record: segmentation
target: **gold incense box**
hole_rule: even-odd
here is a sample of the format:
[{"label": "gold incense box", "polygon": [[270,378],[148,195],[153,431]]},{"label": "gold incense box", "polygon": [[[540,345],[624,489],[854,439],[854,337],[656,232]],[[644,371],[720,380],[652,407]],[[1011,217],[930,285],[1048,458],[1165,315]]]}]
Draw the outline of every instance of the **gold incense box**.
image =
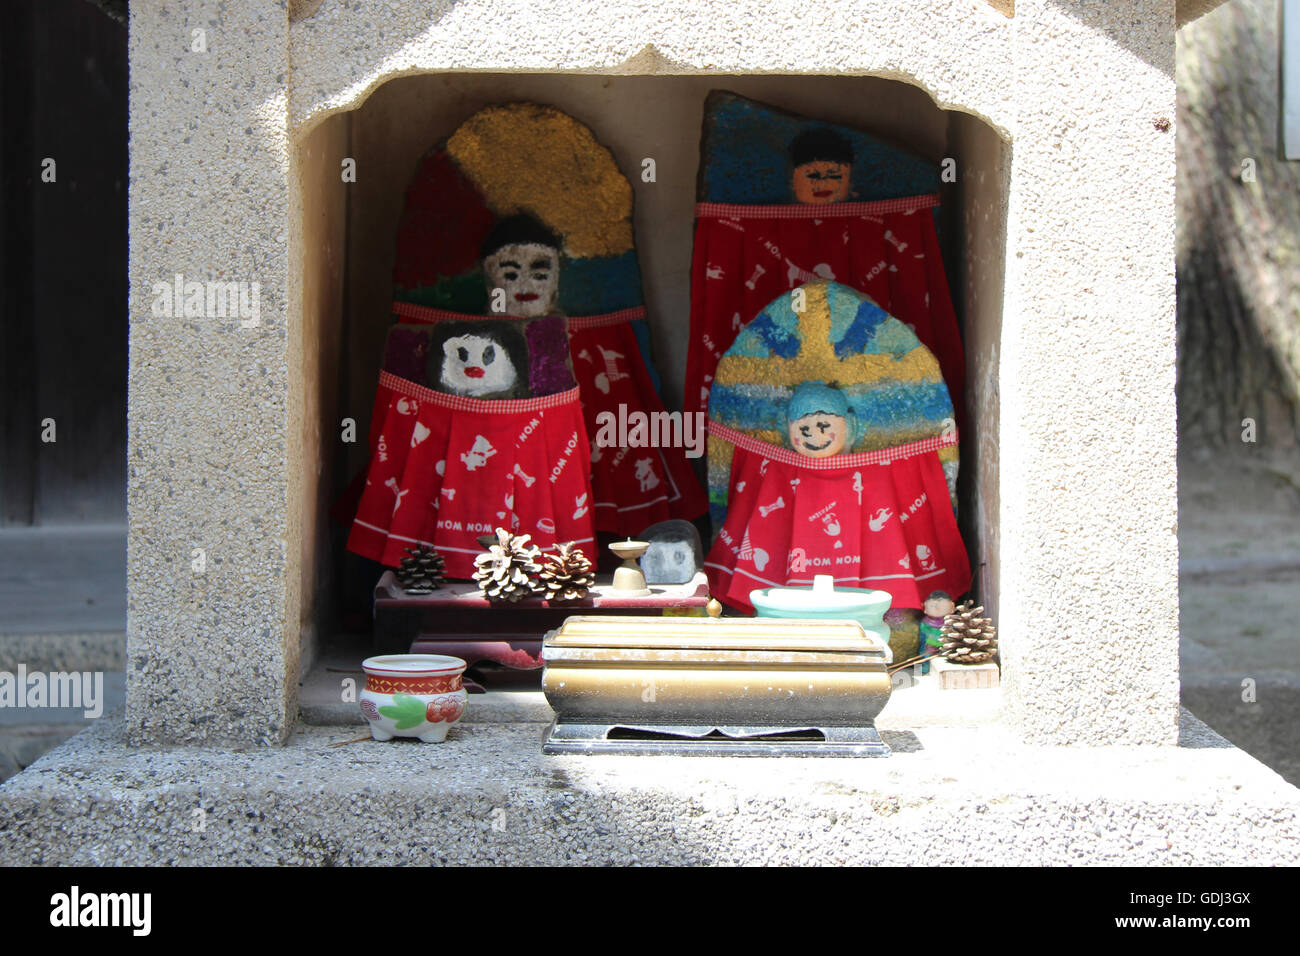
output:
[{"label": "gold incense box", "polygon": [[755,755],[886,755],[890,752],[873,725],[890,696],[886,646],[853,620],[573,616],[544,638],[542,688],[556,716],[543,744],[544,753],[681,753]]}]

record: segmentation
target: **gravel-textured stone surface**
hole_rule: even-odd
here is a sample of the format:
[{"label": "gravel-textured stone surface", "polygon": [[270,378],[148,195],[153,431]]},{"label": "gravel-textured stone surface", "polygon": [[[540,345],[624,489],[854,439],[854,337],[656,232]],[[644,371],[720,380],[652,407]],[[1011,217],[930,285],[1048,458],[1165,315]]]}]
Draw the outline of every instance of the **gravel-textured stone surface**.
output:
[{"label": "gravel-textured stone surface", "polygon": [[15,672],[19,664],[24,664],[28,671],[123,671],[126,649],[125,633],[121,631],[114,632],[7,634],[0,635],[0,671]]},{"label": "gravel-textured stone surface", "polygon": [[[302,453],[301,315],[290,316],[290,144],[284,104],[289,72],[284,1],[149,0],[131,4],[129,30],[130,88],[130,356],[128,410],[128,723],[140,741],[280,741],[295,720],[300,632],[302,490],[308,477]],[[167,313],[155,284],[171,284],[179,274],[188,282],[240,283],[251,307],[253,283],[258,285],[258,316],[202,305],[203,316]]]},{"label": "gravel-textured stone surface", "polygon": [[1188,716],[1181,747],[1044,748],[1020,746],[1001,724],[884,732],[897,753],[885,759],[781,759],[634,757],[542,757],[540,724],[462,724],[443,745],[356,743],[331,748],[330,742],[356,738],[356,728],[302,728],[283,749],[130,749],[119,721],[104,722],[73,739],[0,788],[0,864],[98,863],[102,864],[611,863],[1242,864],[1300,863],[1300,792]]},{"label": "gravel-textured stone surface", "polygon": [[99,714],[88,718],[86,707],[55,708],[51,707],[0,707],[0,783],[33,763],[44,754],[105,716],[121,715],[125,694],[125,675],[119,671],[104,673],[100,696],[96,702]]}]

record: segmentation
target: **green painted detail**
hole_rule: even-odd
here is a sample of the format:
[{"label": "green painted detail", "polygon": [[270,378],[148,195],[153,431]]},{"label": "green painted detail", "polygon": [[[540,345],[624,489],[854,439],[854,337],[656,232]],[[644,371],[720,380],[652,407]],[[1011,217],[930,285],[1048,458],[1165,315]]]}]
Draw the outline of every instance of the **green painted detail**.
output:
[{"label": "green painted detail", "polygon": [[443,277],[434,285],[408,289],[397,289],[396,297],[403,301],[423,306],[474,315],[486,315],[488,304],[487,290],[481,269],[475,268],[457,276]]},{"label": "green painted detail", "polygon": [[393,720],[396,730],[404,730],[413,728],[424,722],[426,711],[425,705],[417,698],[408,694],[398,693],[393,695],[394,704],[377,708],[379,713],[383,716]]}]

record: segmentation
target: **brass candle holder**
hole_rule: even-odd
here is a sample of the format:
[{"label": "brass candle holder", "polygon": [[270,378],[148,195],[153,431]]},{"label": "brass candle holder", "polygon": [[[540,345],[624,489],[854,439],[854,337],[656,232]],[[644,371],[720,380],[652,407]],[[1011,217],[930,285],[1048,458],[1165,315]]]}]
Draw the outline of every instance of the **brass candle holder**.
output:
[{"label": "brass candle holder", "polygon": [[612,553],[623,561],[622,565],[614,571],[613,588],[622,596],[647,596],[652,593],[647,586],[644,575],[637,561],[649,549],[649,542],[628,540],[607,545]]}]

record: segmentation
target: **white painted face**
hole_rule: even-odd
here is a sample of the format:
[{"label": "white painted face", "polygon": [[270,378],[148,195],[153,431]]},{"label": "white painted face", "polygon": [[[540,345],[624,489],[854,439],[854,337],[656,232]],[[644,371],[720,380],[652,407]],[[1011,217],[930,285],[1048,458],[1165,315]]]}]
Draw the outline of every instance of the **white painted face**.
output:
[{"label": "white painted face", "polygon": [[452,394],[475,397],[511,390],[516,381],[517,372],[505,348],[490,337],[468,334],[447,339],[442,346],[444,355],[440,378],[441,387]]},{"label": "white painted face", "polygon": [[546,245],[527,243],[504,246],[484,260],[483,266],[490,289],[502,289],[505,293],[505,314],[520,317],[534,317],[548,314],[555,309],[558,290],[558,251]]}]

